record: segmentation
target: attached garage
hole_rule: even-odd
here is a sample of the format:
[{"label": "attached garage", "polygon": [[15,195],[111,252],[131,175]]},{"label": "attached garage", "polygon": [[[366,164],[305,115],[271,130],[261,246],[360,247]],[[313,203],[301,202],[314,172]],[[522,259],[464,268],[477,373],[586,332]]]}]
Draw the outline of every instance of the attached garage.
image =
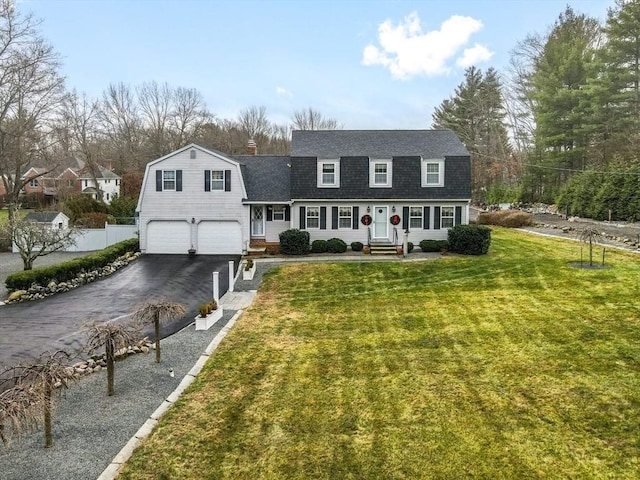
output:
[{"label": "attached garage", "polygon": [[243,250],[242,245],[242,234],[240,222],[235,221],[200,221],[197,226],[197,254],[237,254],[241,255]]},{"label": "attached garage", "polygon": [[153,254],[187,254],[191,245],[190,224],[185,221],[152,220],[148,223],[146,231],[146,240],[147,246],[146,253]]}]

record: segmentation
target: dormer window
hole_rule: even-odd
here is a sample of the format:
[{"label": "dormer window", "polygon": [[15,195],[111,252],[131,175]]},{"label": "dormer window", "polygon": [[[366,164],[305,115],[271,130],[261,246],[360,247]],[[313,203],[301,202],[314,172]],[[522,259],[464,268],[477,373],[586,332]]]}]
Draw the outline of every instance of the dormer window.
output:
[{"label": "dormer window", "polygon": [[392,160],[370,160],[369,169],[369,173],[370,187],[374,188],[379,187],[383,188],[392,186]]},{"label": "dormer window", "polygon": [[444,159],[423,159],[422,162],[421,175],[422,181],[421,183],[422,187],[444,187],[444,171],[445,163]]},{"label": "dormer window", "polygon": [[317,184],[318,188],[338,188],[340,185],[340,165],[339,160],[319,160],[317,164]]}]

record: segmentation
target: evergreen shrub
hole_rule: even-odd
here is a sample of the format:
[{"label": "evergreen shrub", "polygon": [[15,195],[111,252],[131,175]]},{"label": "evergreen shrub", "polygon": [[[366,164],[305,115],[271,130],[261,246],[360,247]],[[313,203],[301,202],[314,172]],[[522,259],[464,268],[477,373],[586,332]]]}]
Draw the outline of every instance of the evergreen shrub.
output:
[{"label": "evergreen shrub", "polygon": [[448,235],[449,249],[451,252],[468,255],[479,255],[488,253],[489,248],[491,241],[491,231],[488,227],[480,225],[458,225],[448,230]]}]

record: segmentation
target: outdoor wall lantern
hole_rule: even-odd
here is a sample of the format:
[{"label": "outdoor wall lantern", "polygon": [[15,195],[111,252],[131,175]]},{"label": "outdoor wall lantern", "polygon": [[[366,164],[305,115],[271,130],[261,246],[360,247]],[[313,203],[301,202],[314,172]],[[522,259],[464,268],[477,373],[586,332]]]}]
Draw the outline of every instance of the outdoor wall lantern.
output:
[{"label": "outdoor wall lantern", "polygon": [[195,219],[196,218],[192,217],[191,222],[193,225],[195,223]]}]

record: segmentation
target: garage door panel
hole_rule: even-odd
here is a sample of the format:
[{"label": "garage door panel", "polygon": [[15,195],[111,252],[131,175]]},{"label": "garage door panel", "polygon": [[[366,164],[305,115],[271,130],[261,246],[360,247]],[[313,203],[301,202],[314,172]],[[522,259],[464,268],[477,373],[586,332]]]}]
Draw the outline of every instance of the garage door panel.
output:
[{"label": "garage door panel", "polygon": [[187,254],[190,247],[190,225],[184,221],[164,221],[156,220],[150,222],[147,226],[147,253],[158,254]]},{"label": "garage door panel", "polygon": [[203,221],[198,224],[198,239],[197,254],[242,254],[242,240],[241,227],[239,223],[234,221]]}]

